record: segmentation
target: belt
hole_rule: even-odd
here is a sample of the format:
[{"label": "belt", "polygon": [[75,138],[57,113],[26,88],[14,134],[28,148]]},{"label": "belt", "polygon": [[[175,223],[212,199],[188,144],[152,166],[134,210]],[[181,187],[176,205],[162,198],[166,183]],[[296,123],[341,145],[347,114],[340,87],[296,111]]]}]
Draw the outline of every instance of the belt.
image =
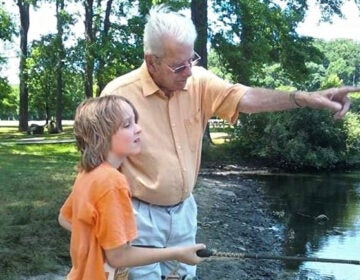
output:
[{"label": "belt", "polygon": [[139,199],[135,197],[131,198],[134,199],[142,203],[152,206],[163,208],[173,208],[181,205],[185,201],[181,201],[173,205],[159,205],[147,202],[143,200]]}]

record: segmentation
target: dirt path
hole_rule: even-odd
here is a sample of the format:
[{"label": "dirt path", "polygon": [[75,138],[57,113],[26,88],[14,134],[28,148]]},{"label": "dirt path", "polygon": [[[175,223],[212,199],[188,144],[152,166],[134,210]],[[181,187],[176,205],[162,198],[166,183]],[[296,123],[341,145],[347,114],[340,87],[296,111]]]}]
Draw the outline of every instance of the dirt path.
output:
[{"label": "dirt path", "polygon": [[[276,227],[276,220],[272,216],[267,203],[260,188],[252,180],[247,180],[240,174],[251,172],[247,169],[241,170],[230,170],[226,173],[217,171],[213,169],[203,169],[200,175],[197,187],[194,193],[199,207],[198,220],[199,220],[198,241],[203,242],[210,248],[218,251],[233,252],[264,253],[277,255],[282,254],[282,230]],[[211,259],[198,265],[198,276],[203,280],[239,279],[244,280],[249,279],[253,280],[260,279],[292,279],[283,270],[283,265],[280,261],[245,259],[247,260]]]}]

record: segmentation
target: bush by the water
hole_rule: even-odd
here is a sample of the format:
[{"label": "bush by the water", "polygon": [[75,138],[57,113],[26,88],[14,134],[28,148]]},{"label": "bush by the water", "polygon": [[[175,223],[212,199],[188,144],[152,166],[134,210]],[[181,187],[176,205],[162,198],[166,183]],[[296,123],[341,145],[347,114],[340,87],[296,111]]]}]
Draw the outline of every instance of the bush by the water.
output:
[{"label": "bush by the water", "polygon": [[[334,120],[333,115],[327,111],[304,109],[281,112],[260,114],[242,115],[238,124],[234,127],[231,138],[232,140],[232,151],[240,157],[265,160],[275,166],[291,170],[327,170],[350,165],[357,161],[360,156],[360,119],[359,112],[355,109],[347,113],[344,119],[340,120]],[[352,97],[353,108],[360,108],[359,97],[356,95]]]}]

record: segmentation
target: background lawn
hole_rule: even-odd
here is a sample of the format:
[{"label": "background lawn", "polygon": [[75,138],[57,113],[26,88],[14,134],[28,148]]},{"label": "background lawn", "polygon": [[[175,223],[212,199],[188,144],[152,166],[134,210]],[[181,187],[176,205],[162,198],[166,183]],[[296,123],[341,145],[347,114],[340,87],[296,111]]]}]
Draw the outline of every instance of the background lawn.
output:
[{"label": "background lawn", "polygon": [[[69,192],[76,174],[75,167],[79,155],[73,143],[55,144],[18,144],[14,141],[23,138],[27,138],[31,136],[17,132],[17,128],[2,128],[0,130],[0,271],[0,279],[19,279],[19,275],[25,276],[36,275],[63,269],[70,262],[69,253],[69,234],[58,225],[57,218],[59,209]],[[65,139],[72,138],[72,127],[67,127],[62,134],[51,134],[36,135],[31,137]]]},{"label": "background lawn", "polygon": [[[59,210],[70,191],[76,175],[75,166],[80,156],[73,143],[61,143],[62,140],[73,140],[72,126],[64,127],[64,132],[57,134],[28,135],[17,131],[17,127],[0,127],[0,279],[8,280],[19,279],[21,275],[26,277],[57,272],[64,273],[64,267],[70,266],[69,246],[70,234],[58,225],[57,218]],[[223,158],[224,151],[212,149],[204,153],[204,158]],[[214,139],[217,144],[224,142],[222,134],[215,135]],[[60,143],[43,144],[49,140],[58,140]]]}]

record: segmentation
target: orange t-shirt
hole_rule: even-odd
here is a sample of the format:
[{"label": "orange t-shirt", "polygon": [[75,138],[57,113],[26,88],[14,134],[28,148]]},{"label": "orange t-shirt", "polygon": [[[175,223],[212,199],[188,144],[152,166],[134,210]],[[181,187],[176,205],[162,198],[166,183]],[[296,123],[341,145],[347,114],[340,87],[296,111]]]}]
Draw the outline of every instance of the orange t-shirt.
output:
[{"label": "orange t-shirt", "polygon": [[124,175],[107,163],[103,163],[92,171],[87,173],[83,172],[79,173],[75,181],[72,192],[65,202],[60,211],[64,218],[72,224],[70,251],[72,262],[72,268],[67,277],[68,280],[78,280],[88,279],[105,280],[104,262],[105,262],[103,249],[112,249],[121,246],[134,239],[137,234],[135,221],[129,191],[128,184]]}]

